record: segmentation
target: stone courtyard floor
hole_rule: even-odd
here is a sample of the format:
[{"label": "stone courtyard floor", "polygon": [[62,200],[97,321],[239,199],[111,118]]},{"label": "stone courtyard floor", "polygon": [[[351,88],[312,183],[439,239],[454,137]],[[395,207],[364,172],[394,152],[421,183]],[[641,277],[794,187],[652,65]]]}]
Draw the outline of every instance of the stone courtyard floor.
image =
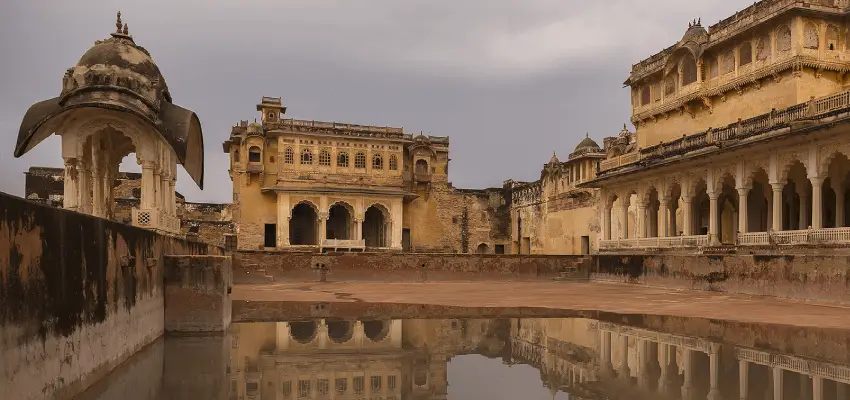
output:
[{"label": "stone courtyard floor", "polygon": [[736,295],[711,292],[668,289],[623,284],[601,283],[527,282],[493,281],[489,282],[438,282],[416,283],[356,282],[323,283],[313,282],[254,285],[235,285],[232,292],[234,301],[347,302],[426,304],[444,306],[471,307],[536,307],[567,310],[598,311],[622,314],[646,314],[715,319],[732,321],[830,328],[850,329],[850,307],[835,305],[811,303],[767,297]]}]

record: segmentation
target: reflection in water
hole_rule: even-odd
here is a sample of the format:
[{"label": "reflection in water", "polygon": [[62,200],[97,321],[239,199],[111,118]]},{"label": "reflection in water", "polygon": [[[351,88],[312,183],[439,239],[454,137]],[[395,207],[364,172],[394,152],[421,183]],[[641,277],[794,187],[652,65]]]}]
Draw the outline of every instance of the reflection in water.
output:
[{"label": "reflection in water", "polygon": [[89,390],[79,399],[232,399],[237,400],[294,399],[514,399],[670,399],[847,400],[850,372],[846,332],[826,333],[795,329],[780,334],[765,327],[734,324],[718,327],[681,324],[665,332],[584,318],[504,318],[496,319],[347,320],[325,319],[235,324],[227,337],[167,338],[152,345]]}]

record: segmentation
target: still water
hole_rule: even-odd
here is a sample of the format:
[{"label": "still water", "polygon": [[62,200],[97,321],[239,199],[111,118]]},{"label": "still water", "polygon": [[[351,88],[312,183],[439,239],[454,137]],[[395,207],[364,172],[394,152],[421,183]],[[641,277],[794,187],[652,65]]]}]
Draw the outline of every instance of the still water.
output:
[{"label": "still water", "polygon": [[235,323],[227,335],[216,337],[167,337],[148,347],[81,396],[81,400],[108,399],[232,399],[236,400],[293,399],[661,399],[812,399],[848,399],[850,379],[848,332],[667,317],[606,316],[602,318],[380,319],[302,318],[285,321]]}]

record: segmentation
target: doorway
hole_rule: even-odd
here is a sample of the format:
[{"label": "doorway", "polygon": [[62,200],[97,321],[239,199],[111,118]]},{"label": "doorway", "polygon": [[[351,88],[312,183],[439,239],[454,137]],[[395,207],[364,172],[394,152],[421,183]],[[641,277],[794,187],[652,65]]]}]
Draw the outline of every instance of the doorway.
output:
[{"label": "doorway", "polygon": [[582,236],[581,239],[581,253],[582,255],[586,255],[590,254],[590,240],[589,236]]},{"label": "doorway", "polygon": [[277,244],[276,235],[276,224],[265,224],[264,237],[264,248],[275,248]]}]

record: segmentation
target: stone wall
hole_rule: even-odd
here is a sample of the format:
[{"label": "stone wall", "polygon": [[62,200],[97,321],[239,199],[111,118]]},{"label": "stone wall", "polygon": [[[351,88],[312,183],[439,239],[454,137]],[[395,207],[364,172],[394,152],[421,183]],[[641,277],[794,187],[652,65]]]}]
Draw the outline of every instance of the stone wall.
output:
[{"label": "stone wall", "polygon": [[844,255],[787,255],[600,255],[594,257],[596,266],[591,276],[596,280],[637,283],[675,288],[706,290],[745,294],[764,295],[795,299],[844,303],[850,303],[850,256]]},{"label": "stone wall", "polygon": [[506,279],[515,280],[560,279],[562,269],[576,268],[565,276],[570,279],[587,279],[590,264],[584,259],[577,257],[517,255],[444,254],[380,253],[341,253],[317,254],[294,252],[280,252],[244,251],[233,254],[234,284],[261,283],[295,281],[315,281],[319,279],[319,273],[313,269],[318,264],[323,264],[330,269],[326,279],[330,281],[396,281],[471,280]]},{"label": "stone wall", "polygon": [[[514,203],[512,223],[513,251],[525,254],[552,254],[575,255],[582,254],[582,238],[587,236],[588,253],[596,252],[597,236],[600,231],[599,214],[600,198],[598,190],[573,189],[550,196],[544,200],[522,204]],[[526,237],[528,242],[522,242]]]},{"label": "stone wall", "polygon": [[166,254],[223,254],[220,248],[158,235],[154,232],[61,209],[45,206],[0,193],[0,387],[4,387],[4,395],[15,399],[66,398],[73,396],[161,335],[164,327],[163,261]]},{"label": "stone wall", "polygon": [[183,256],[167,256],[165,260],[165,296],[168,306],[165,311],[165,330],[169,332],[175,331],[184,332],[224,332],[230,324],[231,314],[231,297],[232,273],[231,258],[227,256],[203,256],[185,255]]}]

